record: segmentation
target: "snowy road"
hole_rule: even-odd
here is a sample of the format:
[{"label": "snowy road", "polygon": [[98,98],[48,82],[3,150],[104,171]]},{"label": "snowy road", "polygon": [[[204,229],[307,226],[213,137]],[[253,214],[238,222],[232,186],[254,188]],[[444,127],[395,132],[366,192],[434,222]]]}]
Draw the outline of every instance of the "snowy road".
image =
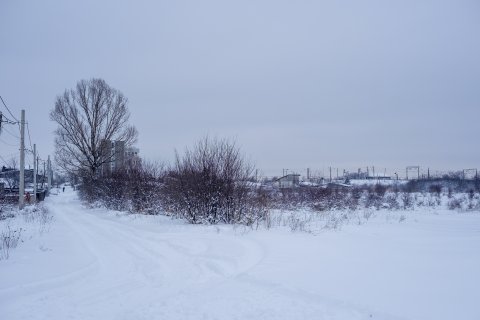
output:
[{"label": "snowy road", "polygon": [[421,215],[404,223],[373,223],[363,226],[352,226],[338,232],[330,231],[316,236],[302,233],[293,234],[284,230],[245,231],[227,226],[191,226],[159,216],[153,217],[116,215],[99,209],[89,210],[82,208],[73,191],[48,198],[47,205],[55,217],[50,232],[25,242],[8,261],[0,261],[0,319],[300,319],[479,319],[480,255],[480,214],[444,215]]}]

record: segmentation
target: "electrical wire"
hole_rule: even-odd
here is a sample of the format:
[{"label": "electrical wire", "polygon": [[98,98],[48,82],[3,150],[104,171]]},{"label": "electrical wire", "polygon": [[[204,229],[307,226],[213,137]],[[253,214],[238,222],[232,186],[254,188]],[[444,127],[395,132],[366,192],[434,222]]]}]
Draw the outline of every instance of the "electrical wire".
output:
[{"label": "electrical wire", "polygon": [[[20,122],[11,111],[1,96],[0,95],[0,99],[3,105],[10,115],[16,122],[13,121],[8,118],[9,117],[3,116],[7,123],[14,124],[18,124],[19,129],[20,131]],[[31,152],[33,161],[34,163],[36,160],[33,156],[33,150],[30,131],[29,128],[29,124],[28,122],[26,123],[30,149],[31,150],[25,149],[25,151],[28,151],[27,154]],[[3,130],[12,136],[17,139],[20,139],[20,137],[14,134],[5,128],[3,126],[2,129]],[[3,140],[0,140],[2,142],[7,145],[12,146],[17,146],[8,143]],[[0,156],[3,161],[7,165],[8,165],[4,158]]]},{"label": "electrical wire", "polygon": [[3,122],[9,124],[15,124],[15,122],[9,119],[5,114],[0,111],[0,115],[2,119],[3,118],[1,122]]},{"label": "electrical wire", "polygon": [[0,142],[4,143],[5,145],[13,147],[17,147],[17,145],[13,144],[11,144],[0,138]]},{"label": "electrical wire", "polygon": [[32,146],[30,134],[29,128],[29,124],[28,122],[26,123],[27,127],[28,136],[29,140],[30,149],[33,153],[33,148]]},{"label": "electrical wire", "polygon": [[12,136],[17,139],[20,139],[20,137],[16,135],[7,129],[5,128],[7,127],[3,127],[2,130],[3,130]]},{"label": "electrical wire", "polygon": [[9,124],[15,124],[16,122],[8,118],[4,113],[0,111],[0,116],[2,116],[2,122]]},{"label": "electrical wire", "polygon": [[16,122],[20,122],[19,121],[13,114],[5,103],[2,97],[0,95],[0,99],[7,110],[12,117],[12,118],[16,120]]}]

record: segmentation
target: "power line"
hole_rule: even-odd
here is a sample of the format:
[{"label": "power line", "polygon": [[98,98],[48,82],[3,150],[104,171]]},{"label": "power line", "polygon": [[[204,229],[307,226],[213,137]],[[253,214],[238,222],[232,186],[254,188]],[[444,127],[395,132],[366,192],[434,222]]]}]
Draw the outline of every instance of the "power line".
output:
[{"label": "power line", "polygon": [[5,103],[2,97],[0,95],[0,99],[7,110],[12,117],[12,118],[16,120],[16,122],[20,122],[19,121],[13,114]]},{"label": "power line", "polygon": [[9,124],[15,124],[15,122],[11,120],[5,115],[0,111],[0,122],[3,122]]},{"label": "power line", "polygon": [[11,153],[4,156],[7,157],[7,158],[15,155],[15,157],[18,153],[19,152],[15,152]]},{"label": "power line", "polygon": [[1,129],[6,131],[4,132],[6,132],[12,136],[17,139],[20,139],[20,137],[11,132],[4,127]]},{"label": "power line", "polygon": [[0,138],[0,142],[1,142],[8,146],[15,147],[18,145],[12,144],[11,144]]},{"label": "power line", "polygon": [[26,125],[27,123],[27,129],[29,141],[30,146],[30,150],[33,150],[32,143],[31,145],[31,140],[29,128],[29,124],[27,121]]}]

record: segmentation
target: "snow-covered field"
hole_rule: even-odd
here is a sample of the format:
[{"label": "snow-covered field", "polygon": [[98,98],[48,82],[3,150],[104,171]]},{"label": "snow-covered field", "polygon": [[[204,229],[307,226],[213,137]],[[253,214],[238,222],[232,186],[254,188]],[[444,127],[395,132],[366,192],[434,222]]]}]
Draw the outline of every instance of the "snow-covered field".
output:
[{"label": "snow-covered field", "polygon": [[72,191],[52,196],[44,203],[53,217],[48,229],[36,229],[32,223],[25,222],[24,242],[10,252],[10,259],[0,261],[0,319],[246,319],[480,319],[480,212],[416,211],[391,214],[379,212],[360,225],[353,222],[338,229],[323,229],[319,232],[291,232],[291,228],[281,227],[251,229],[231,226],[195,226],[161,216],[126,215],[99,209],[84,209]]}]

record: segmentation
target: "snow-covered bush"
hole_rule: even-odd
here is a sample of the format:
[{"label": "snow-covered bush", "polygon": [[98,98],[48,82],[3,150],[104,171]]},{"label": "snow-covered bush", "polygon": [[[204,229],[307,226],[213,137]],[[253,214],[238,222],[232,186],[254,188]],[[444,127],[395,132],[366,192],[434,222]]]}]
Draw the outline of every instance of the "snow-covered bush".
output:
[{"label": "snow-covered bush", "polygon": [[462,209],[462,199],[454,198],[452,198],[452,199],[448,201],[448,209],[453,210],[457,210]]},{"label": "snow-covered bush", "polygon": [[0,221],[3,220],[13,217],[13,205],[1,204],[0,205]]},{"label": "snow-covered bush", "polygon": [[21,238],[22,228],[17,229],[13,229],[9,226],[7,226],[7,228],[1,231],[0,234],[0,260],[9,258],[9,254],[11,249],[16,248]]},{"label": "snow-covered bush", "polygon": [[191,223],[240,223],[251,225],[259,219],[264,219],[267,213],[266,198],[257,188],[255,184],[250,182],[254,166],[249,165],[244,158],[239,149],[233,142],[223,139],[210,139],[208,137],[201,140],[191,149],[187,149],[181,157],[177,152],[175,164],[166,177],[162,195],[167,211],[173,214],[184,218]]},{"label": "snow-covered bush", "polygon": [[98,203],[110,209],[122,211],[126,211],[138,213],[157,214],[161,209],[161,200],[160,195],[161,181],[163,177],[163,166],[156,164],[144,163],[140,166],[130,167],[115,171],[109,174],[93,179],[85,178],[79,191],[82,198],[91,204]]},{"label": "snow-covered bush", "polygon": [[[314,187],[304,186],[296,188],[275,190],[269,191],[268,195],[272,208],[288,211],[308,209],[318,212],[323,212],[335,210],[347,210],[355,211],[367,209],[380,210],[413,210],[417,208],[434,208],[443,207],[452,210],[480,210],[480,193],[474,189],[476,181],[470,181],[462,183],[455,181],[456,187],[449,181],[443,182],[435,180],[434,183],[419,181],[411,183],[409,187],[389,186],[381,186],[377,185],[371,186],[351,186],[347,188],[331,187]],[[442,194],[443,189],[448,193]],[[468,189],[465,187],[473,187]]]},{"label": "snow-covered bush", "polygon": [[32,206],[27,206],[19,212],[23,217],[25,222],[30,223],[36,224],[41,235],[44,232],[49,230],[53,217],[51,214],[43,204],[44,203],[39,203]]},{"label": "snow-covered bush", "polygon": [[25,206],[21,211],[15,206],[4,207],[2,210],[4,214],[2,220],[0,220],[0,260],[9,258],[11,251],[26,239],[30,239],[37,234],[40,235],[49,230],[53,217],[51,214],[42,203],[37,203],[37,204]]}]

